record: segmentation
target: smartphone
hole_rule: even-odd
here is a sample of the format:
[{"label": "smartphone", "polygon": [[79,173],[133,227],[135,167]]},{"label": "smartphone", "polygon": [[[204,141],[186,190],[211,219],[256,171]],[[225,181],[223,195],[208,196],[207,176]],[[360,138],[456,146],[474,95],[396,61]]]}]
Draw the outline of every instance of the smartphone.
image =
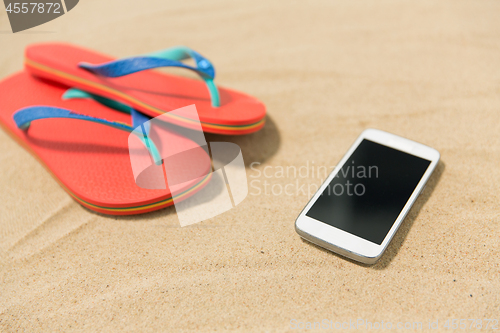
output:
[{"label": "smartphone", "polygon": [[373,264],[380,258],[434,170],[440,158],[439,151],[422,144],[376,129],[367,129],[358,138],[299,215],[295,223],[296,232],[303,238],[315,244],[344,256],[366,264]]}]

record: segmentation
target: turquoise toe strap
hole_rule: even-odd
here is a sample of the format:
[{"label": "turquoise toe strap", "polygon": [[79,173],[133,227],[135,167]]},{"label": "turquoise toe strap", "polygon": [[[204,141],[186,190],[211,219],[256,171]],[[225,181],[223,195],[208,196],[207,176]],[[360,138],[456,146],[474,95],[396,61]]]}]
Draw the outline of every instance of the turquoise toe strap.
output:
[{"label": "turquoise toe strap", "polygon": [[[83,68],[95,74],[106,77],[120,77],[145,70],[162,67],[176,67],[188,69],[197,73],[205,82],[211,97],[212,106],[216,107],[220,107],[220,97],[218,89],[213,81],[215,77],[215,69],[211,62],[200,54],[193,50],[184,46],[177,46],[160,51],[140,56],[121,59],[100,64],[91,64],[83,62],[78,65]],[[196,67],[190,66],[183,63],[181,61],[190,58],[195,59]]]},{"label": "turquoise toe strap", "polygon": [[132,126],[136,128],[143,125],[145,135],[149,135],[150,127],[149,121],[151,118],[137,111],[131,107],[123,103],[81,90],[75,88],[71,88],[64,93],[62,97],[63,100],[74,99],[91,99],[103,105],[116,110],[124,113],[131,114],[132,120]]},{"label": "turquoise toe strap", "polygon": [[[14,113],[13,118],[19,129],[26,130],[30,127],[31,122],[37,120],[55,118],[59,118],[74,119],[88,121],[108,126],[131,133],[143,133],[143,136],[137,135],[141,141],[148,149],[156,165],[162,165],[162,158],[154,143],[145,132],[144,127],[142,131],[134,131],[134,127],[118,122],[114,122],[99,118],[76,113],[66,109],[46,106],[34,106],[21,109]],[[132,109],[131,108],[133,113],[140,113]]]},{"label": "turquoise toe strap", "polygon": [[62,97],[63,100],[74,99],[91,99],[96,101],[103,105],[124,113],[130,114],[132,108],[129,106],[123,103],[94,94],[75,88],[71,88],[66,90]]}]

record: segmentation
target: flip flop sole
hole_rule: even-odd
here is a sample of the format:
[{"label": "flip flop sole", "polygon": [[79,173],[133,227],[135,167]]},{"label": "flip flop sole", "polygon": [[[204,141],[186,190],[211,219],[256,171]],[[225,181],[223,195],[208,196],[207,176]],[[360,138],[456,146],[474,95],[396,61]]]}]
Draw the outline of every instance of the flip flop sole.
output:
[{"label": "flip flop sole", "polygon": [[[96,64],[114,60],[114,58],[82,48],[66,44],[47,43],[49,44],[37,44],[27,47],[25,57],[25,68],[33,75],[52,80],[70,87],[74,87],[107,97],[128,104],[147,115],[154,117],[187,105],[196,104],[203,130],[212,133],[231,135],[240,135],[256,132],[264,126],[266,110],[264,105],[253,97],[225,88],[219,87],[221,106],[216,108],[212,107],[208,91],[203,81],[171,75],[154,70],[145,71],[118,78],[106,78],[97,76],[77,66],[80,62]],[[182,119],[178,117],[170,117],[169,121],[175,124],[189,128],[193,119]]]},{"label": "flip flop sole", "polygon": [[210,180],[210,158],[206,152],[192,141],[180,135],[170,128],[161,128],[163,137],[186,149],[200,148],[192,156],[200,167],[204,176],[177,186],[173,194],[166,184],[166,189],[158,190],[145,189],[136,185],[131,167],[128,143],[129,133],[98,124],[72,119],[44,119],[34,122],[27,131],[19,130],[11,116],[21,108],[37,105],[46,105],[68,109],[91,116],[130,124],[130,115],[113,110],[91,100],[61,100],[66,88],[52,83],[43,82],[26,72],[20,72],[0,82],[0,126],[17,142],[35,157],[73,198],[85,207],[104,214],[117,215],[129,215],[149,212],[173,205],[173,198],[181,200],[192,195],[204,187]]}]

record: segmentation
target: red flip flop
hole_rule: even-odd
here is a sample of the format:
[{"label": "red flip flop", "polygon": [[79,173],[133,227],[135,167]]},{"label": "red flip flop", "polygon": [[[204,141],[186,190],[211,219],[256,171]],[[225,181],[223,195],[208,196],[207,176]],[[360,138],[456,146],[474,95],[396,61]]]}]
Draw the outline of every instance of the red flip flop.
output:
[{"label": "red flip flop", "polygon": [[[208,183],[211,174],[210,158],[204,147],[173,130],[171,125],[161,122],[164,126],[154,128],[155,135],[162,138],[155,146],[156,157],[151,152],[152,159],[148,156],[152,168],[165,175],[165,167],[157,157],[164,156],[165,147],[173,146],[180,151],[190,151],[189,156],[179,159],[171,159],[169,167],[183,169],[189,164],[191,174],[196,174],[200,177],[184,178],[183,182],[170,187],[164,181],[162,186],[142,188],[137,185],[131,163],[132,154],[130,142],[135,127],[129,126],[131,116],[104,106],[98,102],[86,99],[63,100],[62,97],[66,90],[63,86],[43,82],[26,72],[20,72],[0,82],[0,125],[14,139],[38,159],[61,185],[74,199],[87,208],[104,214],[119,215],[139,214],[156,210],[172,205],[173,199],[178,200],[189,197]],[[132,120],[144,128],[149,119],[140,113],[132,110]],[[149,139],[145,136],[140,142]],[[148,143],[149,152],[153,150]]]},{"label": "red flip flop", "polygon": [[[125,103],[145,114],[152,117],[195,103],[204,132],[231,135],[240,135],[255,132],[264,126],[266,110],[264,104],[255,98],[239,92],[215,86],[213,82],[215,71],[210,61],[191,49],[184,47],[175,47],[146,55],[117,60],[109,56],[68,44],[49,43],[31,45],[25,49],[25,67],[33,75],[58,82],[62,84]],[[178,67],[194,71],[203,79],[198,80],[166,74],[150,70],[158,67]],[[168,116],[168,121],[177,125],[190,128],[194,120]],[[179,61],[192,57],[196,63],[196,67],[189,66]]]}]

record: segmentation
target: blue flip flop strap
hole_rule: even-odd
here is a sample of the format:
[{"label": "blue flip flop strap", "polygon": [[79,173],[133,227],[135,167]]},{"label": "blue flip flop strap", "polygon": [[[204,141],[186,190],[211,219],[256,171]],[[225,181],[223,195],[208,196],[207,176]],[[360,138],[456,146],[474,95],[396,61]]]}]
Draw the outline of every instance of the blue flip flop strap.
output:
[{"label": "blue flip flop strap", "polygon": [[[61,118],[83,120],[105,125],[131,133],[137,133],[132,126],[118,122],[113,122],[103,119],[95,117],[79,114],[66,109],[46,106],[34,106],[21,109],[14,113],[13,118],[17,126],[21,129],[25,131],[30,127],[32,121],[44,119],[57,118]],[[153,142],[147,135],[142,135],[144,136],[137,135],[139,138],[148,149],[156,165],[161,165],[162,161],[161,156]],[[144,128],[142,125],[143,130],[138,133],[143,133],[144,133]],[[140,113],[134,110],[133,109],[134,113]]]},{"label": "blue flip flop strap", "polygon": [[[212,106],[216,107],[220,106],[220,98],[218,90],[213,81],[215,77],[215,70],[211,62],[200,54],[193,50],[183,46],[179,46],[140,56],[122,59],[96,65],[83,62],[78,65],[83,68],[95,74],[106,77],[119,77],[145,70],[162,67],[176,67],[188,69],[197,73],[205,82],[210,93]],[[192,57],[196,63],[196,67],[189,66],[179,61]]]}]

